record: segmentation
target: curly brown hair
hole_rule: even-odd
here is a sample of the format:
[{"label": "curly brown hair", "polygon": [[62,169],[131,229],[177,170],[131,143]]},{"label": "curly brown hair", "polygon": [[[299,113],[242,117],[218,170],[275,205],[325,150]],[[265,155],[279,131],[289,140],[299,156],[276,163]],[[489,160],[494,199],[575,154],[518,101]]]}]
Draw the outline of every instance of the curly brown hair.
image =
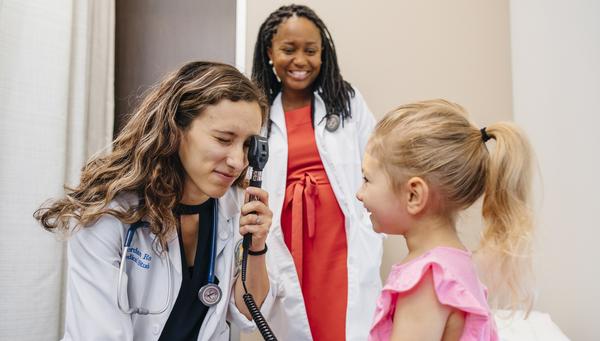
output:
[{"label": "curly brown hair", "polygon": [[[182,133],[207,106],[215,105],[222,100],[255,102],[259,104],[263,124],[266,120],[268,105],[260,90],[247,78],[234,67],[224,64],[209,62],[190,62],[168,76],[147,94],[126,125],[112,143],[112,152],[107,155],[92,157],[83,168],[79,185],[75,188],[65,187],[66,193],[65,197],[47,202],[34,212],[34,217],[48,231],[68,231],[75,226],[85,227],[93,223],[104,214],[112,215],[124,223],[130,224],[144,218],[149,222],[151,231],[157,236],[159,244],[165,249],[169,234],[175,230],[177,222],[172,210],[182,196],[185,172],[178,155]],[[140,200],[137,205],[119,209],[109,208],[109,203],[123,193],[135,193]],[[246,172],[234,184],[240,186]]]}]

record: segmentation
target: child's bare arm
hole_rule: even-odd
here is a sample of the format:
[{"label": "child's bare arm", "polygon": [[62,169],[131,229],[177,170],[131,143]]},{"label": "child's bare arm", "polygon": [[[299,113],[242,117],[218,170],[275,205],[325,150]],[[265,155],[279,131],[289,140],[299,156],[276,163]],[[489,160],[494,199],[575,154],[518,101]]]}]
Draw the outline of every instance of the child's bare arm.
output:
[{"label": "child's bare arm", "polygon": [[391,340],[396,341],[407,341],[411,340],[420,341],[437,341],[442,340],[448,319],[453,311],[451,307],[443,305],[438,301],[434,288],[432,273],[430,269],[423,277],[417,286],[405,294],[398,297],[393,320],[393,327]]},{"label": "child's bare arm", "polygon": [[454,310],[450,315],[446,323],[446,326],[443,334],[442,341],[458,341],[462,335],[465,323],[465,312],[458,310]]}]

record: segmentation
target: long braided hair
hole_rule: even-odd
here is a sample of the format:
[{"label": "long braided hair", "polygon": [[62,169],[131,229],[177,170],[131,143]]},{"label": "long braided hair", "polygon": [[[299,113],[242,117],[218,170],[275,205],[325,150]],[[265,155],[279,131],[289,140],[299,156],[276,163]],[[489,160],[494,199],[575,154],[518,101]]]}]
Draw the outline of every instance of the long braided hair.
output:
[{"label": "long braided hair", "polygon": [[[275,98],[281,90],[282,86],[275,76],[269,63],[268,50],[272,45],[272,39],[281,23],[292,16],[303,17],[313,22],[319,30],[323,46],[321,55],[322,63],[320,72],[312,85],[312,91],[316,91],[325,103],[326,117],[333,115],[341,115],[342,124],[346,118],[351,118],[350,100],[355,94],[354,90],[348,82],[343,79],[337,61],[336,51],[332,37],[326,26],[313,10],[306,6],[293,4],[288,6],[282,6],[270,14],[260,27],[254,50],[254,54],[252,70],[252,78],[265,94],[271,106]],[[270,131],[272,121],[269,121],[268,131]]]}]

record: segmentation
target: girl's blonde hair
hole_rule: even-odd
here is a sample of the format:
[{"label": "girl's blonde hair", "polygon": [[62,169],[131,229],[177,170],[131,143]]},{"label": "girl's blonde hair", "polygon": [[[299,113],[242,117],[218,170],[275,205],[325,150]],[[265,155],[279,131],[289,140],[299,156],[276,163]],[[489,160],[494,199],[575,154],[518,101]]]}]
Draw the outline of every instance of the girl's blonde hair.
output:
[{"label": "girl's blonde hair", "polygon": [[[125,223],[132,223],[145,217],[150,224],[151,232],[156,235],[164,251],[169,233],[175,231],[177,222],[172,210],[181,199],[185,174],[178,155],[178,150],[182,134],[207,106],[216,105],[222,100],[255,102],[259,104],[263,124],[266,120],[268,106],[260,90],[246,77],[230,65],[208,62],[190,62],[168,76],[157,86],[150,91],[112,144],[113,150],[109,155],[92,157],[83,168],[79,185],[75,188],[66,188],[66,196],[48,203],[35,212],[34,216],[48,231],[69,231],[71,222],[84,227],[93,223],[104,214],[112,215]],[[109,209],[109,203],[122,193],[134,193],[140,198],[139,205],[125,209]],[[244,178],[243,174],[235,183],[239,185]]]},{"label": "girl's blonde hair", "polygon": [[[511,309],[523,307],[530,309],[533,297],[527,283],[531,273],[531,245],[533,226],[530,204],[532,167],[532,151],[529,143],[523,132],[514,123],[500,122],[481,130],[468,121],[466,111],[459,105],[440,99],[404,105],[389,113],[378,123],[369,143],[368,152],[378,159],[396,189],[410,177],[419,176],[431,185],[439,198],[436,204],[440,211],[454,221],[457,213],[470,206],[483,195],[483,206],[482,210],[485,226],[478,252],[495,265],[491,268],[484,269],[486,282],[491,292],[492,303],[499,303],[498,298]],[[485,142],[488,138],[495,139],[495,145],[490,153]]]}]

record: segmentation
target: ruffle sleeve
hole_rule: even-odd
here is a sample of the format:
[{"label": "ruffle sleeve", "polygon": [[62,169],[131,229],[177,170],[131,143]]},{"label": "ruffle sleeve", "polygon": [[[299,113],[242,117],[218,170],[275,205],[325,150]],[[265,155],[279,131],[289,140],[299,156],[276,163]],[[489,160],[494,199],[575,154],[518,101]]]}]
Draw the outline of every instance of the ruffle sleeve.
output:
[{"label": "ruffle sleeve", "polygon": [[[497,339],[493,320],[485,299],[483,287],[472,288],[456,274],[460,271],[454,271],[452,264],[446,264],[443,255],[427,254],[423,257],[416,259],[411,262],[393,267],[376,305],[376,310],[370,340],[386,340],[390,336],[393,323],[393,315],[395,311],[398,295],[409,291],[418,285],[427,272],[431,269],[435,292],[439,302],[443,304],[465,312],[465,329],[460,341],[469,340],[483,340],[488,341]],[[479,289],[480,293],[472,292]]]}]

